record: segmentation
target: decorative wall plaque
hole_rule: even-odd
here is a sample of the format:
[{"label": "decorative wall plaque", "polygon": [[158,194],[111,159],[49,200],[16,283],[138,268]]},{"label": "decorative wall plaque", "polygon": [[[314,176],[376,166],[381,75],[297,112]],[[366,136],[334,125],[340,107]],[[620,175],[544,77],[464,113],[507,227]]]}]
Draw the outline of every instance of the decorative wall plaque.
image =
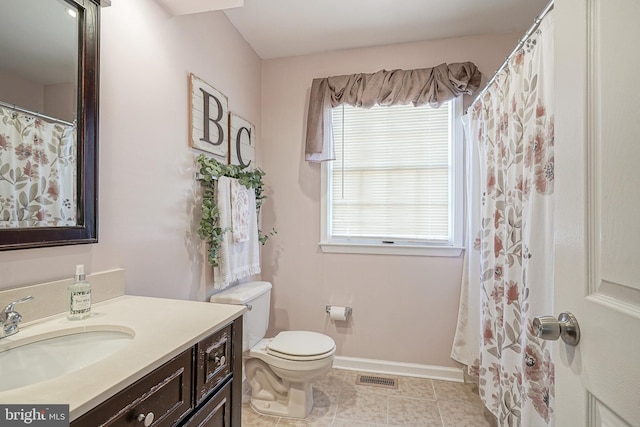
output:
[{"label": "decorative wall plaque", "polygon": [[229,113],[229,163],[246,166],[250,169],[255,169],[255,126],[241,117],[233,113]]},{"label": "decorative wall plaque", "polygon": [[227,162],[228,154],[228,139],[227,134],[229,127],[228,98],[223,94],[201,79],[190,73],[189,85],[190,99],[190,142],[192,147],[211,153],[222,158]]}]

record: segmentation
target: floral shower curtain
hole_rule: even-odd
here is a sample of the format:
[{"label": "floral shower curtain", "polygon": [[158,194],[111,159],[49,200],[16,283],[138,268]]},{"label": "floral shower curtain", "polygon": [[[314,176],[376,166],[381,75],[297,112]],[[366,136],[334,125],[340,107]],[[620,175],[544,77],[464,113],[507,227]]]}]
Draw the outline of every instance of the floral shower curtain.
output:
[{"label": "floral shower curtain", "polygon": [[553,190],[554,186],[553,43],[552,15],[548,14],[538,28],[509,61],[507,66],[481,98],[471,108],[466,118],[468,167],[468,242],[461,296],[459,317],[452,357],[467,366],[470,374],[478,380],[481,397],[488,409],[497,417],[500,426],[553,426],[554,367],[551,357],[551,343],[534,337],[532,321],[535,316],[553,312]]},{"label": "floral shower curtain", "polygon": [[72,226],[77,224],[76,175],[76,131],[74,126],[48,122],[40,118],[0,106],[0,228],[66,226]]}]

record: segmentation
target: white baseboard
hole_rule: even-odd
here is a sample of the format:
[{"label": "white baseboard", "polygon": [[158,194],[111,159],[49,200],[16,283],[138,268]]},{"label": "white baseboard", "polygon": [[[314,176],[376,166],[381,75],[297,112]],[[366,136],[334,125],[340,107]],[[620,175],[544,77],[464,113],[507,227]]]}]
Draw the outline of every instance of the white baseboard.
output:
[{"label": "white baseboard", "polygon": [[342,356],[336,356],[333,364],[333,368],[391,375],[408,376],[458,382],[464,382],[463,370],[458,368],[416,364],[372,359],[358,358]]}]

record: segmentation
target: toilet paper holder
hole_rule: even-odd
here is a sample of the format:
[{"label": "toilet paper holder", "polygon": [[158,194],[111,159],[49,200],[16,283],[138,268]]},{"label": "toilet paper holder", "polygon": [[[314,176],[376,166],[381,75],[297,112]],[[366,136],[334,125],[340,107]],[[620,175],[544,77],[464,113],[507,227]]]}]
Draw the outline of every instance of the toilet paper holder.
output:
[{"label": "toilet paper holder", "polygon": [[[347,317],[351,316],[352,314],[352,307],[345,307],[345,313]],[[326,305],[326,312],[328,315],[331,311],[331,308],[334,307],[330,305]]]}]

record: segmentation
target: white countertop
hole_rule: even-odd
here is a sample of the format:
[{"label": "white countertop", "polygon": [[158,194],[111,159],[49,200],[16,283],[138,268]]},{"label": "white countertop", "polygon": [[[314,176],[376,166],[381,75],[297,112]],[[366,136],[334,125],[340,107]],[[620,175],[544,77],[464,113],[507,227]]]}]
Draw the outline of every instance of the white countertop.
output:
[{"label": "white countertop", "polygon": [[[0,404],[70,404],[70,420],[75,419],[119,391],[125,388],[217,330],[228,324],[246,311],[244,306],[133,296],[126,295],[92,305],[92,317],[78,321],[68,321],[64,313],[21,325],[18,334],[0,340],[0,350],[10,348],[11,344],[48,333],[57,333],[62,330],[84,328],[88,330],[112,329],[132,330],[136,335],[125,348],[102,360],[73,372],[42,382],[12,390],[0,392]],[[1,371],[10,367],[2,366]]]}]

